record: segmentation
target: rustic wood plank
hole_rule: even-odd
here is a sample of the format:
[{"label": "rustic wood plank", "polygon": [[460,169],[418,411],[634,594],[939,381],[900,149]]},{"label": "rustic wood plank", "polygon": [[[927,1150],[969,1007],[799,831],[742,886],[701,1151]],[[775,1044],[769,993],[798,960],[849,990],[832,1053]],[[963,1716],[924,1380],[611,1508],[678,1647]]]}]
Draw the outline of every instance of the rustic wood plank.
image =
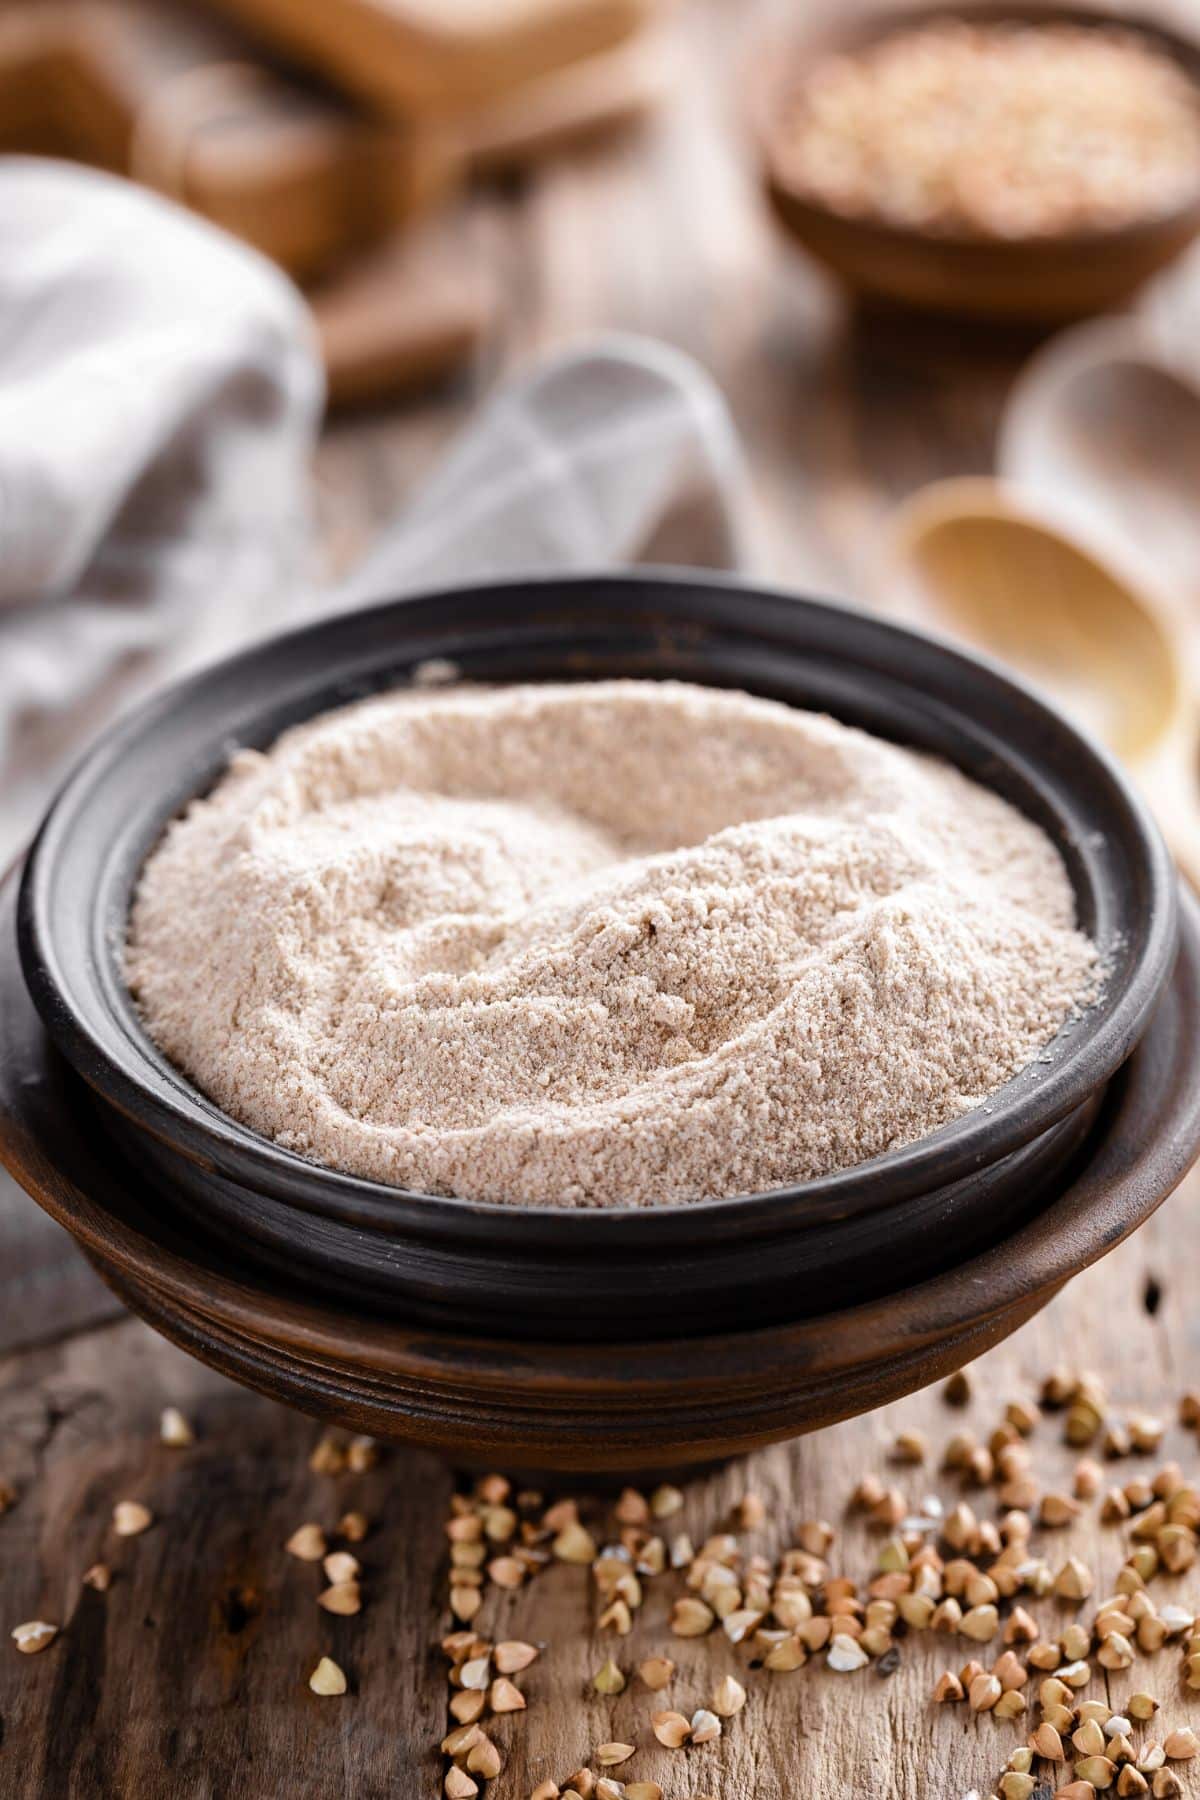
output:
[{"label": "rustic wood plank", "polygon": [[[137,1324],[125,1323],[4,1364],[0,1400],[2,1460],[21,1497],[0,1525],[0,1589],[5,1639],[0,1664],[0,1791],[6,1795],[137,1794],[147,1800],[231,1792],[397,1794],[418,1770],[427,1792],[435,1788],[442,1693],[430,1674],[429,1624],[436,1614],[438,1520],[451,1485],[448,1471],[417,1453],[365,1474],[328,1478],[308,1471],[313,1425],[214,1377]],[[352,1505],[379,1522],[358,1552],[376,1602],[357,1619],[333,1618],[316,1607],[322,1571],[286,1555],[282,1546],[296,1525],[311,1518],[328,1528]],[[19,1657],[7,1640],[12,1624],[42,1615],[64,1623],[63,1641],[52,1656]],[[322,1653],[335,1656],[351,1680],[351,1703],[342,1709],[309,1693],[306,1678]],[[200,1442],[184,1452],[158,1442],[158,1413],[167,1402],[180,1405],[195,1422]],[[142,1537],[120,1541],[111,1530],[111,1507],[121,1498],[142,1498],[157,1521]],[[80,1586],[82,1572],[98,1559],[112,1565],[113,1585],[104,1595]]]},{"label": "rustic wood plank", "polygon": [[[62,1638],[35,1659],[0,1645],[0,1792],[24,1800],[69,1794],[206,1795],[251,1791],[263,1800],[310,1792],[365,1797],[437,1793],[447,1691],[436,1640],[446,1628],[444,1522],[453,1476],[419,1452],[389,1451],[368,1475],[314,1476],[305,1462],[316,1436],[312,1424],[235,1388],[129,1322],[0,1364],[2,1466],[22,1494],[0,1525],[0,1624],[41,1616],[63,1622]],[[670,1798],[894,1795],[903,1800],[989,1791],[1018,1730],[927,1703],[938,1671],[964,1662],[974,1647],[962,1639],[907,1638],[897,1674],[839,1677],[813,1665],[788,1676],[745,1671],[746,1655],[719,1639],[671,1639],[665,1621],[681,1577],[658,1578],[628,1640],[597,1633],[587,1570],[555,1566],[516,1595],[491,1591],[477,1623],[489,1634],[546,1642],[544,1656],[521,1677],[529,1710],[497,1721],[494,1735],[508,1762],[492,1800],[521,1800],[549,1773],[561,1781],[599,1742],[619,1738],[640,1746],[622,1775],[660,1780]],[[1195,1177],[1136,1239],[1080,1279],[1039,1318],[976,1366],[976,1398],[965,1411],[949,1409],[937,1391],[688,1481],[682,1526],[699,1542],[749,1489],[766,1501],[767,1523],[746,1542],[769,1553],[789,1543],[801,1518],[827,1516],[840,1531],[835,1567],[861,1575],[878,1543],[844,1515],[845,1498],[866,1469],[887,1470],[887,1447],[900,1424],[926,1429],[936,1450],[963,1424],[985,1435],[1009,1397],[1030,1395],[1041,1372],[1063,1359],[1103,1369],[1116,1407],[1155,1407],[1173,1422],[1160,1455],[1112,1465],[1121,1480],[1174,1454],[1196,1475],[1196,1438],[1173,1426],[1177,1391],[1196,1377],[1199,1329],[1191,1299],[1200,1270],[1200,1245],[1190,1224],[1200,1185]],[[660,1703],[635,1681],[615,1700],[588,1696],[588,1680],[610,1652],[624,1669],[661,1650],[680,1665],[668,1702],[692,1711],[726,1669],[741,1673],[752,1697],[716,1746],[672,1754],[653,1742],[647,1720]],[[302,1520],[330,1525],[352,1504],[367,1511],[374,1528],[361,1548],[366,1604],[358,1618],[332,1619],[315,1607],[320,1571],[284,1555],[283,1542]],[[1127,1534],[1096,1523],[1095,1512],[1042,1540],[1056,1561],[1077,1553],[1096,1568],[1099,1594],[1110,1590]],[[1178,1690],[1178,1651],[1169,1649],[1106,1682],[1111,1700],[1149,1684],[1175,1720],[1200,1725],[1200,1701]],[[1035,1433],[1036,1464],[1048,1483],[1066,1487],[1075,1459],[1050,1418]],[[348,1672],[352,1692],[343,1700],[316,1700],[303,1685],[318,1655],[331,1653]],[[197,1446],[174,1452],[156,1442],[159,1409],[178,1403],[198,1425]],[[108,1528],[112,1504],[141,1497],[157,1517],[143,1538],[116,1541]],[[892,1474],[914,1500],[934,1490],[952,1504],[959,1487],[933,1466]],[[103,1557],[116,1573],[107,1595],[79,1588],[83,1569]],[[1160,1599],[1197,1597],[1195,1574],[1155,1582]],[[1072,1615],[1056,1602],[1033,1607],[1050,1630]],[[591,1515],[601,1530],[612,1497],[592,1496]]]}]

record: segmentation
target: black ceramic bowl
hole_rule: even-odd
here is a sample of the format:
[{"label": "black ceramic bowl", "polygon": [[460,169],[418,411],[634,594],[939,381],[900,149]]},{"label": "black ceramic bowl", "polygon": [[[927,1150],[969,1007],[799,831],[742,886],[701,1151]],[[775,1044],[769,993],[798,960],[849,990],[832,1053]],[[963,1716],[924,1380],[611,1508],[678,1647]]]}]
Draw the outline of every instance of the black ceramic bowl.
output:
[{"label": "black ceramic bowl", "polygon": [[298,1292],[295,1281],[248,1269],[235,1244],[164,1208],[161,1193],[94,1123],[84,1084],[49,1042],[18,967],[14,923],[15,882],[0,885],[0,1162],[76,1240],[119,1296],[164,1335],[235,1380],[347,1429],[424,1445],[469,1466],[647,1472],[712,1461],[876,1407],[947,1374],[1015,1330],[1072,1277],[1139,1228],[1185,1175],[1200,1147],[1200,906],[1186,896],[1176,968],[1143,1038],[1107,1087],[1082,1167],[1027,1224],[980,1254],[931,1279],[867,1302],[737,1331],[718,1331],[705,1319],[701,1334],[647,1340],[641,1313],[629,1312],[625,1342],[522,1341],[488,1334],[472,1319],[443,1328],[365,1315],[360,1307]]},{"label": "black ceramic bowl", "polygon": [[[49,1033],[95,1095],[96,1129],[115,1137],[172,1206],[236,1239],[246,1261],[286,1268],[299,1286],[344,1295],[401,1319],[474,1321],[510,1337],[611,1337],[679,1334],[813,1313],[927,1278],[1014,1229],[1071,1176],[1106,1084],[1138,1043],[1172,966],[1177,934],[1175,874],[1158,832],[1114,764],[1036,698],[986,663],[872,617],[703,575],[640,575],[524,580],[395,602],[327,621],[260,646],[176,687],[134,713],[98,743],[52,806],[27,863],[18,907],[22,969]],[[136,874],[167,821],[217,778],[235,746],[265,746],[296,721],[407,679],[417,663],[450,658],[468,679],[672,677],[744,689],[814,709],[948,759],[1034,817],[1060,845],[1075,889],[1080,920],[1104,952],[1109,973],[1101,1001],[983,1109],[906,1148],[831,1177],[771,1193],[659,1210],[529,1209],[416,1195],[326,1170],[286,1152],[226,1117],[162,1058],[143,1032],[120,975],[119,954]]]}]

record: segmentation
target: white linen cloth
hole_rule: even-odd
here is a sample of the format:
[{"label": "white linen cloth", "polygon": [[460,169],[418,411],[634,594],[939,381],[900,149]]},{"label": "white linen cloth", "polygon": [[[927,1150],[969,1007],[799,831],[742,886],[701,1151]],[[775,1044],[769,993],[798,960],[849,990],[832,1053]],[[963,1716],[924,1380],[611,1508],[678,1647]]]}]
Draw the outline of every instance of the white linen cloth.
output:
[{"label": "white linen cloth", "polygon": [[725,569],[737,566],[744,552],[743,507],[745,480],[741,449],[724,400],[710,378],[687,356],[661,343],[609,333],[553,357],[494,397],[441,466],[333,598],[340,604],[515,571],[587,569],[635,563],[674,563]]},{"label": "white linen cloth", "polygon": [[[0,157],[0,853],[5,864],[19,852],[66,764],[109,717],[160,681],[270,629],[335,607],[492,574],[657,561],[731,567],[739,560],[743,470],[737,439],[720,393],[693,361],[666,346],[614,335],[559,354],[495,397],[357,571],[333,593],[317,595],[310,576],[309,480],[322,388],[310,315],[298,293],[272,265],[183,211],[116,178],[38,159]],[[0,1170],[0,1350],[90,1321],[116,1306],[66,1238]]]},{"label": "white linen cloth", "polygon": [[251,631],[273,596],[300,577],[309,552],[307,471],[323,393],[311,319],[297,291],[271,264],[171,204],[113,177],[61,163],[14,157],[0,159],[0,766],[0,853],[7,862],[37,820],[50,783],[114,707],[240,625]]}]

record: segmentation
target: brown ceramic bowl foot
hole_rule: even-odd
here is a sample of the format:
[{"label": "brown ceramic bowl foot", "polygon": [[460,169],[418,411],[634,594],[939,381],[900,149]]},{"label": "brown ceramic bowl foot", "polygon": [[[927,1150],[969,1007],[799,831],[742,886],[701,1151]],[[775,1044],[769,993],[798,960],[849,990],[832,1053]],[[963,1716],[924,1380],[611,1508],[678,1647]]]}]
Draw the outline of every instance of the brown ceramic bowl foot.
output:
[{"label": "brown ceramic bowl foot", "polygon": [[[963,18],[1007,25],[1068,24],[1084,30],[1110,30],[1114,12],[1074,0],[969,0],[914,0],[914,4],[829,8],[827,20],[802,43],[774,45],[752,90],[752,124],[766,200],[783,230],[852,292],[878,302],[939,314],[1048,326],[1123,306],[1140,286],[1184,251],[1200,231],[1200,189],[1192,193],[1172,211],[1093,230],[1077,228],[1057,234],[1000,237],[934,231],[836,211],[798,187],[790,166],[788,122],[796,93],[819,60],[829,54],[856,54],[908,28]],[[1183,71],[1193,85],[1200,84],[1200,46],[1183,24],[1123,9],[1118,16]]]}]

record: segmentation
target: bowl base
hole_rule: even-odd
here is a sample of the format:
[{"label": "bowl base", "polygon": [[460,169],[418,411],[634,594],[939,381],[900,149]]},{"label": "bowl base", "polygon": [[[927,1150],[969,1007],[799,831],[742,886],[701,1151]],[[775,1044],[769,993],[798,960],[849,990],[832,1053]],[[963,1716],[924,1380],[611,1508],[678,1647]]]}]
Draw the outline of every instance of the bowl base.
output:
[{"label": "bowl base", "polygon": [[78,1105],[78,1079],[53,1049],[21,983],[6,971],[0,939],[0,1159],[51,1216],[70,1230],[119,1297],[165,1336],[223,1373],[326,1422],[437,1451],[456,1466],[618,1474],[701,1466],[861,1413],[939,1379],[1005,1337],[1043,1306],[1072,1275],[1108,1252],[1150,1215],[1185,1175],[1200,1149],[1200,907],[1188,894],[1175,970],[1147,1033],[1105,1094],[1088,1157],[1068,1185],[1004,1243],[917,1287],[823,1316],[749,1331],[627,1344],[524,1343],[428,1329],[366,1318],[299,1299],[284,1285],[246,1269],[243,1259],[184,1236],[95,1133]]}]

